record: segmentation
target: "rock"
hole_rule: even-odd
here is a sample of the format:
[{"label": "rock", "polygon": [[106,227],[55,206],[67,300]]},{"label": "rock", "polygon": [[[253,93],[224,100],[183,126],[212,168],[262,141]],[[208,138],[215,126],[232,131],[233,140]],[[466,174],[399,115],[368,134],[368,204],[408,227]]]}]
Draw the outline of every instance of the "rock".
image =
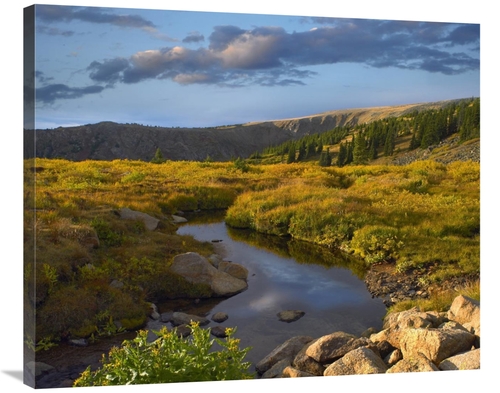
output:
[{"label": "rock", "polygon": [[311,377],[316,375],[314,375],[294,368],[290,366],[288,366],[283,370],[282,375],[283,378],[287,378],[306,377]]},{"label": "rock", "polygon": [[219,255],[213,254],[208,257],[208,261],[216,268],[218,268],[219,264],[222,260],[222,259]]},{"label": "rock", "polygon": [[295,310],[286,310],[278,313],[277,315],[280,321],[286,322],[288,323],[296,321],[301,318],[305,315],[305,311]]},{"label": "rock", "polygon": [[480,369],[480,349],[475,349],[470,351],[453,356],[446,359],[441,362],[438,367],[441,370],[465,370]]},{"label": "rock", "polygon": [[186,218],[178,216],[179,215],[171,215],[172,222],[177,224],[180,223],[184,223],[189,221]]},{"label": "rock", "polygon": [[387,373],[415,372],[420,372],[439,371],[435,364],[424,356],[418,353],[410,357],[404,358],[398,362],[387,371]]},{"label": "rock", "polygon": [[175,327],[175,330],[178,337],[182,337],[184,338],[190,336],[192,331],[191,332],[191,328],[187,325],[180,325]]},{"label": "rock", "polygon": [[218,264],[218,270],[226,273],[236,278],[244,280],[247,280],[248,274],[248,269],[247,269],[243,266],[239,264],[226,261],[223,261]]},{"label": "rock", "polygon": [[158,312],[158,309],[156,305],[152,303],[150,303],[150,312],[149,316],[154,320],[159,320],[161,316],[160,315]]},{"label": "rock", "polygon": [[457,322],[463,325],[467,324],[470,328],[471,332],[479,336],[480,334],[476,333],[476,329],[479,333],[480,319],[480,303],[468,297],[460,295],[455,298],[448,312],[448,318],[453,321]]},{"label": "rock", "polygon": [[437,365],[443,360],[458,353],[470,350],[474,342],[476,336],[463,330],[457,329],[442,330],[442,329],[420,329],[405,329],[399,333],[399,338],[400,348],[403,354],[403,358],[415,357],[419,352]]},{"label": "rock", "polygon": [[210,329],[211,333],[211,334],[219,338],[223,338],[227,337],[226,330],[226,328],[221,326],[216,326]]},{"label": "rock", "polygon": [[384,356],[384,361],[387,365],[392,366],[397,363],[404,358],[400,350],[399,349],[395,349],[395,350],[385,357]]},{"label": "rock", "polygon": [[118,211],[119,216],[123,219],[137,220],[141,220],[144,224],[147,230],[154,231],[158,226],[160,220],[153,217],[145,213],[140,212],[132,210],[128,208],[123,208]]},{"label": "rock", "polygon": [[161,313],[160,317],[160,321],[163,323],[168,323],[172,321],[173,316],[173,312],[172,311],[168,311],[170,312]]},{"label": "rock", "polygon": [[366,347],[360,347],[348,353],[344,356],[327,367],[324,372],[323,376],[346,375],[373,374],[384,373],[387,371],[387,367],[381,358],[370,349]]},{"label": "rock", "polygon": [[331,361],[336,357],[335,352],[350,341],[356,338],[354,335],[343,332],[335,332],[328,335],[323,336],[310,345],[306,352],[306,355],[312,358],[316,361],[320,363],[325,363]]},{"label": "rock", "polygon": [[261,378],[277,378],[282,377],[283,373],[284,370],[291,365],[291,357],[287,357],[283,359],[274,364],[272,367],[262,374]]},{"label": "rock", "polygon": [[200,326],[204,326],[209,324],[210,322],[208,319],[194,315],[192,315],[180,312],[174,312],[172,315],[171,323],[175,326],[184,325],[188,325],[192,322],[198,322]]},{"label": "rock", "polygon": [[212,296],[231,296],[247,289],[248,285],[245,280],[239,279],[217,269],[204,257],[196,253],[191,252],[175,256],[171,266],[171,271],[181,276],[189,282],[195,284],[204,284],[209,286],[212,291]]},{"label": "rock", "polygon": [[383,327],[385,329],[396,329],[407,328],[411,327],[415,328],[438,327],[433,325],[433,323],[436,319],[434,316],[431,316],[424,312],[420,312],[420,310],[416,307],[409,310],[401,312],[389,314],[384,320]]},{"label": "rock", "polygon": [[279,361],[288,358],[293,359],[304,346],[308,343],[314,339],[309,336],[296,336],[289,339],[282,344],[278,346],[270,353],[263,359],[256,364],[256,369],[258,373],[263,374]]},{"label": "rock", "polygon": [[226,313],[220,312],[218,312],[211,317],[212,321],[219,323],[221,323],[228,319],[228,315]]},{"label": "rock", "polygon": [[318,340],[313,340],[302,348],[295,357],[292,363],[292,366],[301,371],[303,371],[313,375],[322,376],[325,369],[325,367],[311,357],[307,356],[306,352],[310,345],[311,345]]},{"label": "rock", "polygon": [[70,345],[80,347],[87,347],[89,343],[88,344],[88,340],[83,338],[78,338],[80,339],[70,339],[68,342]]}]

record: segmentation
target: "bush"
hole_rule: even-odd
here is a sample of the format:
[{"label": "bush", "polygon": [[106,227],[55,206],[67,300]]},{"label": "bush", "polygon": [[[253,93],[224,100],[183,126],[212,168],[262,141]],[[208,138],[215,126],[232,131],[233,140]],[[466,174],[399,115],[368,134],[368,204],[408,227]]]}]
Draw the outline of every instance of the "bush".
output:
[{"label": "bush", "polygon": [[350,246],[351,250],[356,254],[360,255],[367,263],[372,264],[386,260],[395,259],[398,257],[398,250],[403,247],[403,242],[398,239],[398,233],[397,229],[391,227],[367,225],[355,231]]},{"label": "bush", "polygon": [[[74,387],[110,385],[141,384],[149,384],[182,382],[233,380],[249,379],[254,377],[247,371],[250,366],[250,362],[244,362],[244,357],[251,348],[239,349],[239,340],[232,337],[236,329],[226,329],[228,335],[225,340],[210,339],[210,330],[201,328],[196,324],[191,325],[192,336],[185,338],[177,334],[176,330],[168,331],[165,326],[159,331],[153,331],[158,337],[154,342],[148,342],[148,332],[144,330],[140,331],[135,339],[124,341],[121,348],[115,347],[111,349],[107,358],[103,356],[101,368],[92,372],[90,366],[86,369],[74,383]],[[217,351],[210,350],[215,341],[221,349]]]}]

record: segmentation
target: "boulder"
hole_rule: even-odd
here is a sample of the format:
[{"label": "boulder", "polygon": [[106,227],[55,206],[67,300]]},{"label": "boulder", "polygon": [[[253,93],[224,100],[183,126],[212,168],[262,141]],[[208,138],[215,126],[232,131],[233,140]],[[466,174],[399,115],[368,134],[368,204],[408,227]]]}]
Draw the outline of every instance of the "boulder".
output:
[{"label": "boulder", "polygon": [[306,377],[311,377],[316,375],[314,375],[294,368],[290,366],[288,366],[283,370],[282,375],[283,378],[287,378]]},{"label": "boulder", "polygon": [[448,312],[448,318],[453,321],[460,323],[461,325],[469,327],[470,331],[480,337],[480,302],[465,296],[461,295],[455,298]]},{"label": "boulder", "polygon": [[444,360],[439,364],[438,368],[441,370],[465,370],[480,369],[480,349],[476,349],[463,353],[455,355]]},{"label": "boulder", "polygon": [[385,373],[388,368],[380,357],[370,349],[366,347],[360,347],[348,353],[344,356],[327,367],[324,372],[323,376],[349,375],[374,374]]},{"label": "boulder", "polygon": [[228,319],[228,315],[225,313],[222,312],[218,312],[214,314],[211,319],[212,319],[212,321],[219,323],[221,323]]},{"label": "boulder", "polygon": [[191,322],[195,322],[199,323],[200,326],[204,326],[209,324],[210,322],[208,319],[194,315],[184,313],[180,312],[174,312],[172,315],[171,322],[173,326],[185,325],[189,325]]},{"label": "boulder", "polygon": [[171,215],[172,221],[174,223],[184,223],[188,221],[186,218],[176,215]]},{"label": "boulder", "polygon": [[277,347],[272,351],[263,359],[256,364],[256,369],[259,374],[263,374],[273,366],[280,361],[287,358],[290,358],[290,362],[306,344],[313,340],[313,338],[309,336],[296,336],[289,339]]},{"label": "boulder", "polygon": [[171,266],[171,271],[181,276],[189,282],[195,284],[203,284],[209,286],[212,291],[212,296],[218,296],[222,297],[229,296],[239,293],[247,289],[248,285],[246,281],[233,276],[217,269],[204,257],[196,253],[190,252],[175,256]]},{"label": "boulder", "polygon": [[118,211],[119,216],[123,219],[137,220],[141,220],[144,224],[146,229],[151,231],[155,230],[158,226],[160,220],[153,217],[145,213],[132,210],[128,208],[123,208]]},{"label": "boulder", "polygon": [[387,371],[387,373],[417,372],[440,371],[435,364],[424,356],[418,353],[410,357],[404,358],[398,362]]},{"label": "boulder", "polygon": [[227,337],[226,330],[226,328],[221,326],[216,326],[210,329],[211,333],[211,334],[219,338],[223,338]]},{"label": "boulder", "polygon": [[435,327],[439,326],[434,324],[437,320],[436,316],[425,312],[421,312],[417,307],[412,308],[412,309],[396,313],[391,313],[385,317],[383,325],[383,329],[390,329],[415,328],[419,328]]},{"label": "boulder", "polygon": [[399,332],[399,338],[400,348],[404,358],[413,357],[420,353],[436,364],[438,364],[443,360],[458,353],[470,350],[474,343],[475,336],[469,332],[459,329],[420,329],[405,329]]},{"label": "boulder", "polygon": [[356,338],[354,335],[343,332],[334,332],[334,333],[320,337],[316,342],[309,346],[306,352],[306,355],[312,358],[316,361],[320,363],[324,363],[329,362],[340,356],[335,353],[339,349],[350,341]]},{"label": "boulder", "polygon": [[283,373],[284,370],[291,365],[292,360],[291,356],[288,356],[274,364],[272,367],[262,374],[261,378],[278,378],[282,377]]},{"label": "boulder", "polygon": [[248,269],[247,269],[243,266],[239,264],[226,261],[221,261],[218,265],[218,270],[226,273],[229,274],[234,277],[243,280],[247,280],[248,274]]},{"label": "boulder", "polygon": [[310,345],[311,345],[318,340],[313,340],[302,348],[295,357],[291,365],[296,369],[306,372],[313,375],[322,376],[325,369],[325,367],[321,364],[312,358],[307,355],[306,352]]},{"label": "boulder", "polygon": [[286,310],[278,313],[277,315],[280,321],[286,322],[290,323],[296,321],[301,318],[305,315],[305,311],[295,310]]}]

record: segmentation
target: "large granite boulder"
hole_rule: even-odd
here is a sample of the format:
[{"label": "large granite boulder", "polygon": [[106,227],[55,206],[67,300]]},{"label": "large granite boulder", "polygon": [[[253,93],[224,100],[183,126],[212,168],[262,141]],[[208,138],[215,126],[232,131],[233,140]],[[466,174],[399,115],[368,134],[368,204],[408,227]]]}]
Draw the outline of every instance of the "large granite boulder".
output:
[{"label": "large granite boulder", "polygon": [[212,291],[212,296],[217,297],[225,297],[234,295],[247,289],[248,285],[246,281],[235,277],[216,268],[204,257],[196,253],[191,252],[175,256],[170,269],[174,273],[179,275],[189,282],[195,284],[203,284],[209,286]]},{"label": "large granite boulder", "polygon": [[155,230],[158,226],[160,220],[145,213],[137,211],[132,210],[128,208],[123,208],[118,211],[119,217],[123,219],[136,220],[141,220],[144,224],[146,229],[151,231]]},{"label": "large granite boulder", "polygon": [[348,375],[375,374],[386,372],[388,368],[384,362],[377,354],[367,347],[360,347],[348,353],[344,356],[327,367],[324,372],[323,376]]}]

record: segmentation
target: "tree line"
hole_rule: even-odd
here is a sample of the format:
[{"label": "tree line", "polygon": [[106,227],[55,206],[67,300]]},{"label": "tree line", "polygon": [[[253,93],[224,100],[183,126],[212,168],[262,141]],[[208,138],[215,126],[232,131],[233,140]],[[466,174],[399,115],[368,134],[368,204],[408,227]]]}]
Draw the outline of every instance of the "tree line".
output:
[{"label": "tree line", "polygon": [[[381,155],[390,156],[394,155],[397,138],[412,135],[408,150],[423,149],[436,144],[453,134],[457,134],[461,142],[480,137],[480,98],[473,98],[464,100],[455,101],[439,109],[416,110],[410,113],[396,117],[391,117],[360,125],[338,127],[323,133],[317,133],[305,136],[297,140],[289,141],[276,146],[270,146],[260,153],[255,153],[249,158],[259,158],[263,155],[281,156],[283,162],[290,163],[317,159],[320,166],[328,166],[335,165],[340,167],[350,164],[365,164]],[[336,157],[329,152],[332,145],[339,145]]]}]

